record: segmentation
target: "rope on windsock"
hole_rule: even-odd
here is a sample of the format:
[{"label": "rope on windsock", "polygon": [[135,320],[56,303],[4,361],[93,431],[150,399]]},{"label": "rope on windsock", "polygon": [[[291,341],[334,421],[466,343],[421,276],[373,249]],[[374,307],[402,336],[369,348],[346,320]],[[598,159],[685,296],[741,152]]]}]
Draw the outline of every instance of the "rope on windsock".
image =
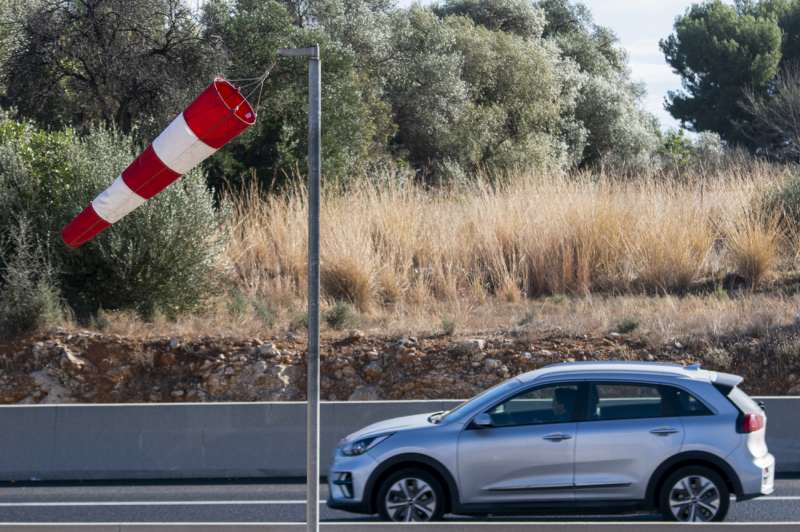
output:
[{"label": "rope on windsock", "polygon": [[[77,248],[128,214],[195,167],[249,127],[255,123],[257,106],[253,108],[241,91],[228,80],[218,77],[180,114],[167,127],[144,152],[139,155],[106,190],[101,193],[77,216],[62,229],[62,238],[67,245]],[[264,75],[257,78],[262,86],[271,68]]]}]

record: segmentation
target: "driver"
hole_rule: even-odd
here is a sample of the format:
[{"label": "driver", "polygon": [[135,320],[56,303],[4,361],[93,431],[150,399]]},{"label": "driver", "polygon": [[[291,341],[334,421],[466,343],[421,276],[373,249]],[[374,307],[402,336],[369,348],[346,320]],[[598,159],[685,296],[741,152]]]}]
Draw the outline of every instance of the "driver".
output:
[{"label": "driver", "polygon": [[569,388],[557,388],[554,393],[552,404],[553,414],[554,421],[570,421],[572,417],[577,398],[577,391]]}]

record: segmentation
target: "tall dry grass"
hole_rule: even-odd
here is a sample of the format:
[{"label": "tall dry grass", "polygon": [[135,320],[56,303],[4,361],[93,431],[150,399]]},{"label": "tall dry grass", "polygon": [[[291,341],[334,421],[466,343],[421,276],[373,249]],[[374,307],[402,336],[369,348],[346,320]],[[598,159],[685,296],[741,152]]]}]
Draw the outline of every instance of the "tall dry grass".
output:
[{"label": "tall dry grass", "polygon": [[[479,179],[472,185],[436,191],[411,184],[377,185],[365,181],[344,191],[325,191],[322,204],[322,290],[329,300],[348,301],[364,312],[390,305],[397,310],[436,302],[478,304],[490,298],[511,303],[551,294],[590,294],[683,293],[699,280],[735,272],[757,285],[770,277],[790,248],[774,220],[753,214],[765,190],[786,179],[784,168],[755,163],[692,179],[668,180],[658,176],[618,179],[605,175],[519,175],[495,185]],[[305,195],[301,189],[281,196],[264,196],[253,190],[237,199],[230,225],[231,235],[227,255],[238,285],[249,294],[266,297],[280,305],[301,300],[305,293],[306,221]]]}]

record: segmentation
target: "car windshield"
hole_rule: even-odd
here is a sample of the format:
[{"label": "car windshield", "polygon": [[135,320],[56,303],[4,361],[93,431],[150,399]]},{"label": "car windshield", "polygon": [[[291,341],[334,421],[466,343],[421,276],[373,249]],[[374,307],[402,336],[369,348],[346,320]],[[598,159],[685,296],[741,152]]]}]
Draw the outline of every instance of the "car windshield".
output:
[{"label": "car windshield", "polygon": [[517,379],[512,379],[500,383],[484,391],[454,408],[431,417],[431,422],[438,423],[460,411],[469,405],[473,404],[492,394],[501,392],[501,389],[515,387]]}]

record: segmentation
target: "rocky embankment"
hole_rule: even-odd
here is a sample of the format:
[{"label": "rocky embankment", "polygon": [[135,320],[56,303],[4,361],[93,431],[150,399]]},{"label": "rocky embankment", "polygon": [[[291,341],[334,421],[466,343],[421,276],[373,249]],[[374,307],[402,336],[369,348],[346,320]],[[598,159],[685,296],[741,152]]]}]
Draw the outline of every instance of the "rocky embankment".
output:
[{"label": "rocky embankment", "polygon": [[[556,334],[532,337],[520,332],[498,333],[469,338],[433,337],[409,337],[391,338],[367,336],[358,331],[323,339],[322,370],[322,395],[327,400],[466,398],[510,376],[562,361],[619,359],[689,363],[700,362],[706,367],[744,374],[748,391],[761,394],[800,394],[800,334],[793,328],[760,337],[739,337],[719,341],[714,345],[673,342],[654,348],[634,337],[616,334],[598,337],[568,337]],[[305,338],[291,333],[266,339],[239,339],[219,337],[146,339],[140,340],[84,331],[59,331],[0,344],[0,403],[98,403],[303,400],[305,395]]]}]

